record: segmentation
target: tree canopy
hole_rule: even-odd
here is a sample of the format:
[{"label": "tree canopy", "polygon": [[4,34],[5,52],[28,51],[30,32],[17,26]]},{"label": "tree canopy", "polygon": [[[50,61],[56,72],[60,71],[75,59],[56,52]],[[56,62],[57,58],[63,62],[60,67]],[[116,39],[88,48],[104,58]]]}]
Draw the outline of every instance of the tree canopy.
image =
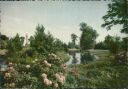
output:
[{"label": "tree canopy", "polygon": [[110,4],[108,4],[108,10],[106,15],[104,17],[103,15],[104,24],[102,24],[102,27],[106,27],[109,31],[110,30],[112,26],[117,25],[122,25],[123,27],[121,30],[122,33],[124,33],[128,34],[128,1],[126,0],[112,0]]},{"label": "tree canopy", "polygon": [[91,27],[89,26],[85,23],[80,23],[80,29],[82,32],[80,39],[80,46],[82,50],[84,50],[89,49],[94,47],[95,41],[98,35],[96,31],[97,30],[95,30]]}]

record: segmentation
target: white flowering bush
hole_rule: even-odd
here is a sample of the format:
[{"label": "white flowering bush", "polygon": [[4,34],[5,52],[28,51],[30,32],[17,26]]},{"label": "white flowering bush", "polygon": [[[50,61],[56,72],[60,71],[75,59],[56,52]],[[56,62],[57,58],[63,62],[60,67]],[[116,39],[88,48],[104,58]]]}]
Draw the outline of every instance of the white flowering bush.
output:
[{"label": "white flowering bush", "polygon": [[33,60],[33,62],[29,63],[19,63],[17,64],[9,62],[7,65],[8,65],[7,70],[2,73],[4,77],[4,84],[2,86],[5,88],[27,88],[50,89],[55,89],[59,88],[58,89],[63,87],[65,83],[65,80],[66,74],[65,74],[67,66],[66,68],[66,65],[64,64],[64,60],[58,57],[57,55],[53,54],[49,54],[48,56],[39,60],[37,59]]}]

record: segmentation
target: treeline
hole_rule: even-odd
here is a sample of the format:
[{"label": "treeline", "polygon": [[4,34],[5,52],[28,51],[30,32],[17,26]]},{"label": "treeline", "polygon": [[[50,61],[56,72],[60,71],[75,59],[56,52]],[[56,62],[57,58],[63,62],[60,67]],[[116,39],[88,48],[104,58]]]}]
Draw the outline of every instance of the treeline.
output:
[{"label": "treeline", "polygon": [[3,35],[1,34],[0,38],[1,46],[0,44],[0,49],[7,49],[8,51],[8,52],[7,56],[13,58],[13,59],[17,59],[17,57],[24,58],[30,56],[28,57],[33,57],[46,56],[51,53],[56,53],[58,51],[62,51],[67,52],[68,48],[67,49],[67,44],[58,39],[53,37],[49,32],[47,33],[46,34],[45,29],[43,25],[38,25],[36,28],[35,34],[29,38],[27,43],[25,43],[25,37],[20,36],[18,33],[14,37],[10,38],[5,35]]},{"label": "treeline", "polygon": [[99,42],[95,45],[95,49],[99,49],[110,50],[111,52],[116,54],[120,52],[121,51],[126,50],[127,45],[126,42],[126,38],[122,39],[118,36],[113,36],[107,35],[109,36],[106,36],[104,41]]}]

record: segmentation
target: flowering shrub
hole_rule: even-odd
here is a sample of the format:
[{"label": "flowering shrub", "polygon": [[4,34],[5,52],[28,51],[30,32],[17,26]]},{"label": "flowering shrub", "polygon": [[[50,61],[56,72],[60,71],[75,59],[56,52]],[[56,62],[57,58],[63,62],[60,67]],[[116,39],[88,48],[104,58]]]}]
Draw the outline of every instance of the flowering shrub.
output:
[{"label": "flowering shrub", "polygon": [[53,54],[49,54],[48,57],[38,60],[36,59],[32,61],[34,62],[30,63],[19,63],[17,64],[9,62],[7,65],[8,65],[7,70],[2,73],[4,77],[4,82],[3,87],[6,88],[36,88],[40,89],[45,88],[50,89],[54,89],[58,88],[63,87],[63,86],[65,82],[65,77],[66,65],[64,64],[64,60],[58,57],[57,55]]}]

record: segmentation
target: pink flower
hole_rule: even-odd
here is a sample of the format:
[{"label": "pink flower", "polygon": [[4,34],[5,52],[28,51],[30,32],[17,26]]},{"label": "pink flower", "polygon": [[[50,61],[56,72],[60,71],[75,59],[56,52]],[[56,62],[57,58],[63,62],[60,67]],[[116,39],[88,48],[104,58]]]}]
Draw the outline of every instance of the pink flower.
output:
[{"label": "pink flower", "polygon": [[64,84],[65,80],[65,76],[63,76],[62,72],[61,74],[57,74],[57,72],[55,75],[59,83],[60,82],[62,84]]},{"label": "pink flower", "polygon": [[47,86],[52,85],[52,81],[46,78],[44,78],[44,82]]},{"label": "pink flower", "polygon": [[60,65],[65,69],[67,68],[67,65],[65,64]]}]

